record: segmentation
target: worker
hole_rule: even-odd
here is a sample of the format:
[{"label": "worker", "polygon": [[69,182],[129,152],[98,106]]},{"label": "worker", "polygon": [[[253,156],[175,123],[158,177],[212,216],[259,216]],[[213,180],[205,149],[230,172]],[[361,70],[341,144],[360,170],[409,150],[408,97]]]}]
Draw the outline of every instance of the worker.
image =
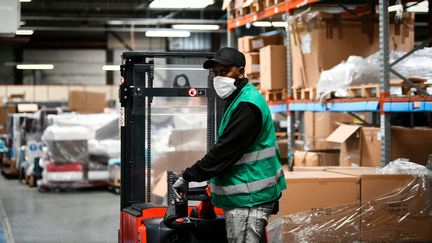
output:
[{"label": "worker", "polygon": [[180,177],[173,185],[175,194],[179,197],[188,190],[188,182],[194,181],[199,182],[210,180],[211,202],[216,206],[223,209],[225,217],[227,236],[229,242],[236,242],[249,243],[258,242],[265,234],[265,229],[270,215],[273,211],[278,209],[278,202],[282,192],[286,187],[285,180],[280,160],[280,156],[277,144],[274,126],[269,108],[265,100],[256,88],[244,77],[246,63],[244,54],[233,48],[226,47],[219,50],[212,59],[206,60],[202,66],[206,69],[212,69],[214,75],[213,86],[218,96],[226,102],[224,112],[217,135],[217,142],[207,154],[190,168],[186,168]]}]

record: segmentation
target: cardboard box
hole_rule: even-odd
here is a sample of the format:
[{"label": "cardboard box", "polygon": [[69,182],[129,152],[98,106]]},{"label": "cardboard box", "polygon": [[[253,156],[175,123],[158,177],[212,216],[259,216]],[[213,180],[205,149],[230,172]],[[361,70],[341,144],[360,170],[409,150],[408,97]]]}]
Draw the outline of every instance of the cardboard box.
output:
[{"label": "cardboard box", "polygon": [[101,113],[103,112],[106,105],[105,94],[103,93],[92,92],[80,91],[70,91],[69,94],[69,106],[71,109],[76,111],[80,113]]},{"label": "cardboard box", "polygon": [[246,76],[255,76],[259,75],[260,71],[260,63],[259,52],[253,52],[251,53],[243,53],[245,54],[246,62],[245,70]]},{"label": "cardboard box", "polygon": [[340,166],[361,166],[360,159],[359,132],[360,126],[355,125],[351,125],[341,124],[327,139],[327,141],[336,143],[341,144],[340,157]]},{"label": "cardboard box", "polygon": [[[380,128],[374,127],[369,127],[354,125],[341,125],[336,131],[329,136],[327,140],[333,142],[341,143],[340,164],[344,166],[356,165],[372,167],[381,167],[381,159],[380,155],[381,143],[379,135]],[[432,153],[432,143],[425,141],[432,141],[432,129],[422,128],[408,128],[396,126],[392,126],[391,131],[391,142],[392,160],[400,158],[407,158],[411,161],[419,164],[426,165],[427,161],[428,155]]]},{"label": "cardboard box", "polygon": [[285,139],[280,139],[282,140],[278,140],[278,146],[280,153],[280,155],[281,159],[286,160],[288,157],[288,141]]},{"label": "cardboard box", "polygon": [[8,114],[15,113],[17,112],[17,108],[16,105],[9,105],[5,106],[3,105],[1,106],[0,107],[0,134],[6,134],[7,132],[7,120]]},{"label": "cardboard box", "polygon": [[[366,16],[342,16],[339,14],[332,14],[321,12],[315,12],[295,16],[291,24],[291,42],[293,66],[293,88],[299,88],[316,87],[322,71],[330,69],[352,55],[366,57],[378,51],[379,49],[379,31],[378,18],[371,19]],[[389,29],[390,31],[390,50],[410,51],[414,45],[414,14],[406,14],[401,24],[391,24]]]},{"label": "cardboard box", "polygon": [[286,70],[287,66],[286,59],[286,47],[282,45],[271,45],[260,49],[260,78],[261,76],[260,89],[263,90],[269,90],[282,89],[286,88],[287,74]]},{"label": "cardboard box", "polygon": [[279,201],[279,213],[271,218],[274,220],[280,217],[294,213],[325,208],[329,208],[349,204],[358,204],[360,201],[360,193],[357,181],[357,177],[353,176],[321,171],[295,172],[288,172],[286,167],[284,167],[287,187]]},{"label": "cardboard box", "polygon": [[338,149],[340,148],[340,144],[327,141],[327,137],[337,128],[339,123],[350,123],[353,121],[353,117],[347,114],[342,113],[322,112],[304,112],[304,129],[305,139],[304,150],[325,150]]},{"label": "cardboard box", "polygon": [[339,150],[315,151],[298,151],[298,150],[294,152],[294,165],[297,166],[335,166],[339,165]]},{"label": "cardboard box", "polygon": [[[264,47],[268,45],[282,45],[283,43],[283,37],[281,36],[243,36],[245,37],[240,37],[238,40],[238,50],[241,52],[246,53],[259,51],[259,49]],[[285,53],[285,57],[286,59],[286,55]]]},{"label": "cardboard box", "polygon": [[424,242],[432,240],[432,217],[428,215],[430,199],[428,197],[430,188],[423,188],[417,177],[412,175],[400,174],[378,174],[374,169],[357,168],[343,169],[334,168],[327,170],[336,173],[356,176],[360,179],[361,196],[361,203],[363,204],[361,216],[361,240],[368,242],[390,242],[403,240],[408,241]]}]

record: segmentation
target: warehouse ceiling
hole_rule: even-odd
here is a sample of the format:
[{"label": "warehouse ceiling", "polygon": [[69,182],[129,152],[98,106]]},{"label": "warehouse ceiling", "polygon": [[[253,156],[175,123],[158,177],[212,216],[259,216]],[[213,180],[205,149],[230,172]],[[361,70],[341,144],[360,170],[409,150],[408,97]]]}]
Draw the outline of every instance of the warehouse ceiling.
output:
[{"label": "warehouse ceiling", "polygon": [[214,0],[214,3],[202,9],[154,9],[149,7],[151,0],[33,0],[29,2],[21,2],[21,29],[30,29],[35,31],[34,36],[18,36],[7,41],[26,43],[26,47],[56,47],[57,44],[59,48],[65,47],[65,42],[70,47],[101,47],[102,43],[106,42],[107,33],[133,32],[143,32],[151,28],[165,28],[177,23],[192,24],[218,24],[222,27],[217,32],[224,32],[226,28],[225,12],[221,10],[223,0]]}]

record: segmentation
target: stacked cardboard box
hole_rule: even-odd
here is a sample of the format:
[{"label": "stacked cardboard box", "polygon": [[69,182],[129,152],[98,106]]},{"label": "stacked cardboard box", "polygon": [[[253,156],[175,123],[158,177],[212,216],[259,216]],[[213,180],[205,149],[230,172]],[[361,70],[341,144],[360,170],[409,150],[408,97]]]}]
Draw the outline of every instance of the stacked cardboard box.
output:
[{"label": "stacked cardboard box", "polygon": [[[327,141],[341,143],[340,161],[340,165],[345,166],[350,166],[354,165],[376,167],[381,166],[380,157],[381,140],[380,135],[380,128],[354,125],[348,125],[342,124],[327,138]],[[432,129],[428,128],[409,128],[393,126],[391,130],[391,143],[392,159],[402,158],[407,158],[411,161],[419,164],[426,165],[429,154],[432,154],[432,143],[428,142],[432,140]]]},{"label": "stacked cardboard box", "polygon": [[[363,16],[346,16],[338,14],[332,14],[321,12],[314,12],[294,16],[291,22],[291,42],[293,65],[293,88],[312,88],[316,87],[321,71],[330,69],[352,55],[366,57],[378,51],[379,49],[379,27],[377,17]],[[406,14],[403,20],[398,24],[391,24],[389,29],[390,31],[390,46],[391,50],[409,51],[414,45],[414,14]]]},{"label": "stacked cardboard box", "polygon": [[[340,240],[350,242],[354,241],[377,242],[394,242],[398,241],[411,242],[429,242],[432,238],[432,218],[430,214],[430,183],[426,177],[403,174],[381,174],[373,168],[346,168],[328,167],[323,170],[321,166],[321,171],[299,172],[286,172],[287,179],[288,187],[280,201],[281,211],[273,220],[287,213],[308,211],[303,213],[290,216],[282,222],[279,234],[283,240],[300,241],[304,239],[315,241],[332,242]],[[326,204],[334,204],[328,208]],[[340,204],[348,201],[347,205]],[[327,195],[320,195],[323,191]],[[350,192],[346,192],[349,187]]]},{"label": "stacked cardboard box", "polygon": [[[282,65],[281,61],[285,62],[285,66],[283,66],[284,74],[286,78],[286,59],[285,51],[283,51],[283,59],[281,55],[276,55],[274,47],[272,50],[264,52],[263,55],[266,56],[262,59],[260,53],[261,49],[270,45],[281,45],[283,42],[283,38],[280,36],[245,36],[238,39],[238,50],[246,55],[246,61],[245,73],[248,78],[254,82],[259,82],[259,79],[263,74],[269,81],[271,85],[272,80],[268,76],[275,75],[282,71],[277,71],[273,74],[269,73],[273,67],[270,65],[276,66],[280,69]],[[277,80],[281,84],[282,77]],[[287,78],[282,81],[285,82]],[[279,49],[283,47],[282,45]]]}]

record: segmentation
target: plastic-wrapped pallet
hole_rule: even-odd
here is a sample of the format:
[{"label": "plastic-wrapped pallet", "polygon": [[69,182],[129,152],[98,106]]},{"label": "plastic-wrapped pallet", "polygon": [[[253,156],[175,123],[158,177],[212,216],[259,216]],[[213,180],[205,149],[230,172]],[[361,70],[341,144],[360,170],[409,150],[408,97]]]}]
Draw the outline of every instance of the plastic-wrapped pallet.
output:
[{"label": "plastic-wrapped pallet", "polygon": [[48,152],[50,157],[56,164],[69,163],[84,163],[88,161],[88,146],[87,142],[89,138],[89,129],[85,127],[81,126],[67,127],[62,127],[55,125],[47,127],[43,134],[42,139],[47,145],[49,150]]},{"label": "plastic-wrapped pallet", "polygon": [[278,219],[268,226],[269,242],[387,242],[432,242],[432,171],[423,166],[406,161],[396,160],[379,171],[386,176],[393,174],[410,176],[410,182],[403,187],[391,193],[359,204],[342,206],[331,208],[322,208],[311,211],[292,214]]},{"label": "plastic-wrapped pallet", "polygon": [[[317,90],[318,96],[322,98],[329,94],[334,92],[336,97],[344,97],[348,96],[348,87],[352,84],[360,84],[379,83],[379,53],[375,53],[367,58],[363,58],[358,56],[351,56],[345,61],[328,70],[322,72],[318,83]],[[412,77],[419,77],[432,82],[432,70],[430,67],[430,63],[432,63],[432,48],[425,48],[417,51],[393,67],[398,72],[407,78]],[[393,62],[405,54],[405,52],[391,52],[390,57],[390,62]]]}]

